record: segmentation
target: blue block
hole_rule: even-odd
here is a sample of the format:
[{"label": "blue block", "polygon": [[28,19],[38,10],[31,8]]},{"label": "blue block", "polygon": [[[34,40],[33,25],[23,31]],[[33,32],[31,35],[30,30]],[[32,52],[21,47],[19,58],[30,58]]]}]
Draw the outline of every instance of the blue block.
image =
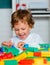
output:
[{"label": "blue block", "polygon": [[24,48],[28,48],[29,46],[30,45],[26,44],[25,43]]},{"label": "blue block", "polygon": [[0,52],[4,52],[3,47],[0,47]]}]

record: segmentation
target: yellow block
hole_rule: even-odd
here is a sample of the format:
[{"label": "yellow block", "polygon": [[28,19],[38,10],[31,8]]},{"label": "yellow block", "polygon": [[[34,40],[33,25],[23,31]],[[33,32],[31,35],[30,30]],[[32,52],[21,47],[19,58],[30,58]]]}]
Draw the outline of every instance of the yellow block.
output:
[{"label": "yellow block", "polygon": [[4,61],[2,59],[0,62],[0,65],[4,65]]},{"label": "yellow block", "polygon": [[33,52],[28,52],[27,57],[33,57]]},{"label": "yellow block", "polygon": [[47,49],[50,51],[50,48]]},{"label": "yellow block", "polygon": [[42,53],[41,51],[41,56],[44,57],[50,57],[50,52],[48,51],[43,51]]},{"label": "yellow block", "polygon": [[50,61],[49,62],[48,60],[47,65],[50,65]]},{"label": "yellow block", "polygon": [[8,59],[2,59],[3,61],[6,60],[15,60],[15,57]]},{"label": "yellow block", "polygon": [[25,59],[27,56],[25,52],[22,53],[14,58],[16,59],[14,60],[17,60],[19,62],[21,60]]},{"label": "yellow block", "polygon": [[48,65],[46,64],[48,63],[44,64],[44,59],[46,58],[42,58],[38,57],[40,58],[34,58],[34,63],[31,65]]}]

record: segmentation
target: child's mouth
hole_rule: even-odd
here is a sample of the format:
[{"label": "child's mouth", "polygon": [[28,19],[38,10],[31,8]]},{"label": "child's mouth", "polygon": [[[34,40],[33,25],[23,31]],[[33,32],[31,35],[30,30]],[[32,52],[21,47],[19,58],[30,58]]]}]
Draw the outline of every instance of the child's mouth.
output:
[{"label": "child's mouth", "polygon": [[26,35],[24,33],[23,35],[19,35],[20,38],[23,39],[24,39]]}]

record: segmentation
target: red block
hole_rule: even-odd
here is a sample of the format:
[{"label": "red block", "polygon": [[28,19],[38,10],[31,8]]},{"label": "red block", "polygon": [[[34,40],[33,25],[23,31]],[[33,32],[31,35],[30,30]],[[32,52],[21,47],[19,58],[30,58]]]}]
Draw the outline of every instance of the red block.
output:
[{"label": "red block", "polygon": [[2,56],[6,54],[4,52],[0,52],[0,56]]},{"label": "red block", "polygon": [[9,57],[9,59],[13,57],[12,53],[7,53],[3,55],[2,58],[3,59],[8,59]]},{"label": "red block", "polygon": [[44,64],[47,64],[47,59],[44,59]]},{"label": "red block", "polygon": [[34,56],[41,56],[41,52],[34,52]]},{"label": "red block", "polygon": [[11,58],[14,57],[11,52],[7,54],[7,58]]},{"label": "red block", "polygon": [[2,58],[2,56],[0,56],[0,61]]},{"label": "red block", "polygon": [[3,56],[7,53],[1,52],[0,52],[0,59],[3,59]]},{"label": "red block", "polygon": [[17,64],[20,65],[33,65],[31,64]]},{"label": "red block", "polygon": [[35,62],[31,59],[23,59],[25,60],[21,60],[19,63],[19,65],[33,65],[31,64]]},{"label": "red block", "polygon": [[5,54],[6,55],[2,56],[2,59],[7,59],[7,55]]}]

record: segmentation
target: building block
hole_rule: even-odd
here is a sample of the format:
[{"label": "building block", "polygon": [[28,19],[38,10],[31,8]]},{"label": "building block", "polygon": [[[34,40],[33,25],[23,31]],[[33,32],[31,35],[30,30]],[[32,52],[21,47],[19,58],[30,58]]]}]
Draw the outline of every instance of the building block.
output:
[{"label": "building block", "polygon": [[50,57],[50,52],[48,51],[45,51],[41,52],[41,57]]},{"label": "building block", "polygon": [[43,58],[40,57],[32,59],[34,60],[34,63],[32,64],[39,65],[45,65],[46,64],[47,65],[47,61],[46,58]]},{"label": "building block", "polygon": [[41,51],[48,51],[48,48],[38,48],[40,52]]},{"label": "building block", "polygon": [[41,48],[50,48],[50,44],[49,43],[47,44],[43,43],[45,44],[39,44]]},{"label": "building block", "polygon": [[15,60],[4,60],[4,65],[18,65],[18,62]]},{"label": "building block", "polygon": [[29,46],[28,44],[25,44],[24,47],[25,48],[27,49]]},{"label": "building block", "polygon": [[11,52],[9,53],[5,53],[7,54],[3,55],[2,59],[9,59],[13,57],[14,57]]},{"label": "building block", "polygon": [[3,52],[3,48],[1,46],[0,48],[0,52]]},{"label": "building block", "polygon": [[0,62],[0,65],[4,65],[4,61],[2,59]]},{"label": "building block", "polygon": [[48,51],[50,51],[50,48],[48,48]]},{"label": "building block", "polygon": [[47,65],[50,65],[50,62],[48,60]]},{"label": "building block", "polygon": [[0,52],[0,59],[3,60],[1,59],[6,59],[14,57],[11,52],[9,53]]},{"label": "building block", "polygon": [[6,54],[2,56],[2,60],[5,59],[7,59],[7,55]]},{"label": "building block", "polygon": [[34,47],[33,48],[34,51],[32,52],[38,52],[40,50],[38,48]]},{"label": "building block", "polygon": [[22,53],[15,57],[15,61],[16,59],[19,63],[19,61],[25,59],[27,56],[28,55],[24,52],[22,52]]},{"label": "building block", "polygon": [[7,58],[10,58],[14,57],[11,52],[6,54],[7,56]]},{"label": "building block", "polygon": [[40,56],[41,58],[41,52],[34,52],[34,56],[38,56],[39,57]]},{"label": "building block", "polygon": [[42,63],[47,64],[47,60],[48,59],[44,58],[44,62]]},{"label": "building block", "polygon": [[[45,45],[43,46],[43,43],[42,46],[40,48],[36,48],[36,47],[29,47],[27,48],[27,46],[25,46],[26,47],[26,50],[25,50],[23,52],[19,54],[19,50],[15,48],[13,45],[12,47],[3,46],[3,50],[4,50],[4,52],[6,52],[6,53],[4,53],[3,55],[0,54],[0,65],[8,65],[9,64],[9,65],[50,65],[50,51],[49,50],[50,49],[50,45],[49,48],[48,47],[46,43],[46,46]],[[11,63],[14,62],[14,64]],[[18,51],[16,52],[16,50]],[[1,59],[1,58],[3,58]],[[8,62],[8,61],[10,61]],[[1,62],[3,62],[1,63]],[[2,53],[3,53],[3,52]],[[2,60],[3,59],[3,60]]]},{"label": "building block", "polygon": [[0,52],[0,59],[3,59],[3,56],[7,53],[1,52]]},{"label": "building block", "polygon": [[23,61],[22,59],[19,63],[24,64],[27,63],[25,64],[34,63],[33,59],[25,59]]},{"label": "building block", "polygon": [[17,48],[13,47],[11,47],[3,46],[4,52],[9,53],[10,52],[15,56],[17,56],[19,54],[19,50]]},{"label": "building block", "polygon": [[34,50],[33,49],[35,48],[31,47],[27,47],[29,48],[26,48],[26,53],[28,51],[33,52]]},{"label": "building block", "polygon": [[17,64],[20,65],[33,65],[31,64]]},{"label": "building block", "polygon": [[33,47],[30,47],[26,48],[26,51],[34,52],[38,52],[39,51],[38,48]]},{"label": "building block", "polygon": [[27,52],[27,57],[33,57],[34,53],[33,55],[33,52]]},{"label": "building block", "polygon": [[34,63],[33,59],[23,59],[25,60],[21,60],[19,63],[19,65],[32,65]]},{"label": "building block", "polygon": [[49,61],[50,63],[50,57],[47,57],[47,61]]},{"label": "building block", "polygon": [[37,56],[40,57],[38,56],[43,57],[50,57],[50,52],[48,51],[42,51],[40,52],[32,52],[35,54],[32,56]]}]

